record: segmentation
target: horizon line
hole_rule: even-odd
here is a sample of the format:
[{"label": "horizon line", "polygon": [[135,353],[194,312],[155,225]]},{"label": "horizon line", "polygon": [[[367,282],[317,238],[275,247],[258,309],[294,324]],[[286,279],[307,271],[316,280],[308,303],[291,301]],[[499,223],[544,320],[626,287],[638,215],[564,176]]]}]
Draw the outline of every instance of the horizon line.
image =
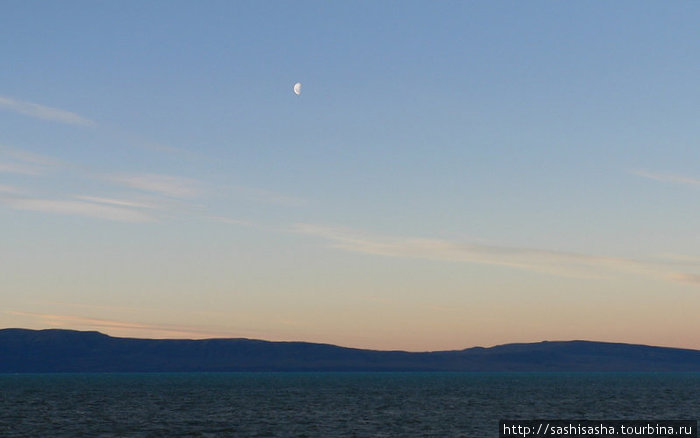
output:
[{"label": "horizon line", "polygon": [[456,352],[474,349],[489,349],[506,346],[523,345],[531,345],[549,343],[588,343],[621,345],[678,350],[693,351],[700,352],[700,349],[685,347],[675,347],[614,341],[600,341],[585,339],[553,340],[543,340],[527,342],[512,342],[487,346],[481,346],[477,345],[460,349],[442,350],[432,350],[412,351],[396,349],[392,350],[352,347],[324,342],[318,342],[295,340],[272,340],[242,337],[219,337],[197,338],[154,338],[142,337],[114,336],[98,330],[83,330],[60,328],[33,329],[18,327],[7,327],[0,328],[0,332],[11,330],[29,331],[33,332],[48,331],[56,331],[86,333],[96,333],[110,338],[119,339],[131,339],[161,341],[200,341],[223,340],[240,340],[271,343],[294,343],[320,345],[336,347],[345,349],[384,352],[427,353],[452,352]]}]

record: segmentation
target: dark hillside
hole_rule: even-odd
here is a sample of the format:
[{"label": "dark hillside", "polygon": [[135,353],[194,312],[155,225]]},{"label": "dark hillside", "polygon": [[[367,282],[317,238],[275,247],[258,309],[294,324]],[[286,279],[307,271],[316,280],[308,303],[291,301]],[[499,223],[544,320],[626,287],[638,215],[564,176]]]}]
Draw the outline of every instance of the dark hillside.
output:
[{"label": "dark hillside", "polygon": [[300,342],[273,342],[245,339],[172,340],[117,338],[99,333],[52,329],[48,330],[4,329],[0,331],[0,372],[7,373],[44,372],[169,372],[222,371],[533,371],[700,371],[700,351],[626,344],[577,341],[510,344],[487,348],[478,347],[457,351],[414,353],[395,351],[381,351],[346,348],[332,345]]}]

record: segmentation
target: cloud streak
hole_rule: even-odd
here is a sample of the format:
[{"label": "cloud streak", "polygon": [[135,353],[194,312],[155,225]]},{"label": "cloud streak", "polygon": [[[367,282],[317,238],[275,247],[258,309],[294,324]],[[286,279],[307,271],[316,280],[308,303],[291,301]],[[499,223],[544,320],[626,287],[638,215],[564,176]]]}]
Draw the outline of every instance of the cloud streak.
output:
[{"label": "cloud streak", "polygon": [[696,187],[700,187],[700,179],[696,178],[679,175],[658,173],[650,172],[642,170],[637,170],[632,172],[633,174],[649,179],[661,182],[673,183],[687,185]]},{"label": "cloud streak", "polygon": [[254,225],[250,222],[245,220],[221,216],[217,216],[202,216],[206,219],[214,221],[232,225],[250,226]]},{"label": "cloud streak", "polygon": [[353,252],[392,257],[426,259],[502,266],[567,277],[584,278],[599,278],[618,273],[633,273],[639,275],[650,275],[669,280],[697,283],[699,275],[673,272],[674,265],[682,265],[686,268],[700,269],[700,264],[669,262],[652,262],[627,258],[602,256],[528,248],[504,247],[451,241],[439,239],[375,236],[344,228],[331,227],[313,224],[298,224],[293,227],[294,232],[323,238],[329,242],[331,247]]},{"label": "cloud streak", "polygon": [[680,273],[675,273],[670,275],[670,278],[677,281],[698,285],[700,285],[700,275],[696,274]]},{"label": "cloud streak", "polygon": [[121,207],[140,208],[152,209],[157,208],[155,204],[147,202],[140,201],[136,201],[125,199],[118,199],[94,196],[80,195],[76,195],[75,198],[85,201],[101,204],[113,205]]},{"label": "cloud streak", "polygon": [[2,161],[0,161],[0,173],[9,173],[23,175],[33,176],[37,176],[43,173],[42,169],[36,166],[29,165],[21,163]]},{"label": "cloud streak", "polygon": [[239,186],[233,186],[231,188],[235,194],[243,198],[262,203],[273,204],[296,207],[304,205],[308,202],[306,199],[282,194],[259,188]]},{"label": "cloud streak", "polygon": [[199,182],[193,179],[160,174],[147,173],[141,174],[117,174],[107,175],[105,179],[114,183],[138,190],[147,192],[156,193],[174,198],[188,198],[196,196],[200,193]]},{"label": "cloud streak", "polygon": [[0,184],[0,194],[16,194],[21,193],[21,190],[14,186]]},{"label": "cloud streak", "polygon": [[95,126],[95,122],[72,112],[61,109],[18,100],[3,96],[0,96],[0,108],[17,113],[40,119],[75,125],[88,126]]},{"label": "cloud streak", "polygon": [[129,321],[123,321],[68,315],[39,313],[15,311],[9,310],[7,314],[38,319],[51,327],[67,327],[73,329],[84,329],[106,331],[119,336],[129,336],[129,335],[172,338],[177,337],[198,339],[227,337],[227,334],[221,331],[206,329],[202,329],[197,327],[177,325],[158,325],[141,323]]},{"label": "cloud streak", "polygon": [[123,222],[152,222],[157,219],[151,215],[134,208],[128,208],[120,206],[91,202],[68,200],[49,199],[18,197],[0,197],[0,203],[12,209],[56,214],[63,215],[73,215],[114,221]]},{"label": "cloud streak", "polygon": [[45,174],[51,167],[59,166],[60,162],[50,157],[45,156],[24,151],[4,145],[0,145],[0,173],[10,173],[33,176]]}]

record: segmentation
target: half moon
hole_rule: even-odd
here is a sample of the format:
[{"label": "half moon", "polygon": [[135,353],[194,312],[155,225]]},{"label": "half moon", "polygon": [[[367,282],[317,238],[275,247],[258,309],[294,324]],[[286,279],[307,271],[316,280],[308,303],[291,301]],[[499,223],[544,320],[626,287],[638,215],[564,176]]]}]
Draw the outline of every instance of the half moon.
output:
[{"label": "half moon", "polygon": [[301,91],[302,84],[299,82],[298,82],[294,84],[293,90],[296,95],[300,95]]}]

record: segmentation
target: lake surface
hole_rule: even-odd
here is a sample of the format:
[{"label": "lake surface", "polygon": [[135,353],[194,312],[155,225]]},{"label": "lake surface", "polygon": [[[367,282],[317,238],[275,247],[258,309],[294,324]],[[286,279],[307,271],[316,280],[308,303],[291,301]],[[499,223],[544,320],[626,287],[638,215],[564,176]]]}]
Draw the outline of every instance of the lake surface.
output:
[{"label": "lake surface", "polygon": [[5,437],[311,437],[498,437],[498,419],[566,418],[570,419],[700,419],[700,373],[668,374],[516,373],[193,373],[189,374],[80,374],[0,375],[0,436]]}]

